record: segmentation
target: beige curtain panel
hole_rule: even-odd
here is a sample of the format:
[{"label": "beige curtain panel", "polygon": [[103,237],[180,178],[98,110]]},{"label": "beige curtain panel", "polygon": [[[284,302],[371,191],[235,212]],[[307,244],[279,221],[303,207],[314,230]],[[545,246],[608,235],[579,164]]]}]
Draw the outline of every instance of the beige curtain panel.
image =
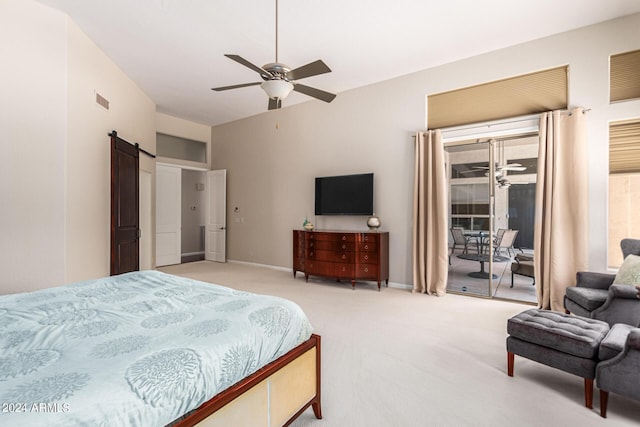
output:
[{"label": "beige curtain panel", "polygon": [[420,132],[415,136],[415,167],[413,205],[413,261],[413,292],[417,292],[440,296],[445,295],[448,275],[448,234],[446,175],[444,150],[439,129],[434,131]]},{"label": "beige curtain panel", "polygon": [[534,236],[534,259],[537,294],[540,308],[564,312],[563,300],[567,287],[575,285],[576,271],[588,270],[588,192],[587,147],[584,109],[575,108],[569,112],[563,111],[555,111],[542,114],[540,120],[540,140],[538,160]]}]

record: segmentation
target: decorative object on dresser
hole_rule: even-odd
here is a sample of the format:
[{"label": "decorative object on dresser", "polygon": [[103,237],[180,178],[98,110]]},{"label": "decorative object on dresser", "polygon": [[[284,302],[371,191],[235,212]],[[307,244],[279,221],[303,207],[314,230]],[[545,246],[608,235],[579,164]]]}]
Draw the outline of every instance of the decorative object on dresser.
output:
[{"label": "decorative object on dresser", "polygon": [[368,218],[367,221],[367,226],[368,226],[370,230],[376,230],[381,226],[381,222],[378,216],[376,216],[374,212],[373,215]]},{"label": "decorative object on dresser", "polygon": [[356,280],[377,281],[379,291],[383,280],[388,287],[389,273],[389,232],[379,232],[320,231],[293,230],[293,275],[296,276],[297,271],[303,272],[307,281],[310,275],[332,278],[339,280],[350,280],[354,290]]}]

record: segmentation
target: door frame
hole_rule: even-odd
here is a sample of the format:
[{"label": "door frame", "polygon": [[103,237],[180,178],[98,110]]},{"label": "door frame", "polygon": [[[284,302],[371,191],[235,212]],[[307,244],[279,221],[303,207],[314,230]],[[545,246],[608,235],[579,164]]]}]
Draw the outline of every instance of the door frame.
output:
[{"label": "door frame", "polygon": [[[156,172],[157,170],[157,166],[166,166],[176,168],[183,170],[190,170],[202,172],[210,172],[210,169],[205,168],[201,167],[186,165],[178,163],[174,163],[162,161],[156,161]],[[156,181],[156,195],[159,190],[157,183],[157,178]],[[156,220],[157,218],[157,199],[155,204],[156,214]],[[180,201],[179,207],[182,208],[182,201]],[[156,222],[156,235],[157,233],[157,220]],[[156,257],[156,268],[157,266],[157,254]],[[206,242],[205,244],[205,254],[206,252]],[[205,242],[206,240],[206,232],[205,234]],[[181,259],[179,263],[183,262]]]}]

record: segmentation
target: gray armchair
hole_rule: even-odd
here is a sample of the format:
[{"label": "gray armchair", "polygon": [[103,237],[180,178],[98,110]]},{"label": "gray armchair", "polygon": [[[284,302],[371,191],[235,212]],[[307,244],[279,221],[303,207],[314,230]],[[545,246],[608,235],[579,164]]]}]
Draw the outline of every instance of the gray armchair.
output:
[{"label": "gray armchair", "polygon": [[[612,285],[616,274],[611,274],[591,272],[578,272],[576,276],[576,286],[567,288],[564,300],[564,305],[566,312],[581,316],[604,321],[612,326],[616,323],[623,323],[634,326],[640,326],[640,301],[636,296],[636,287],[628,285]],[[621,248],[625,259],[629,254],[640,255],[640,239],[622,239]]]},{"label": "gray armchair", "polygon": [[605,359],[596,366],[596,382],[600,392],[600,415],[606,418],[609,391],[629,398],[640,400],[640,328],[634,328],[627,325],[618,324],[614,326],[600,346],[600,358]]}]

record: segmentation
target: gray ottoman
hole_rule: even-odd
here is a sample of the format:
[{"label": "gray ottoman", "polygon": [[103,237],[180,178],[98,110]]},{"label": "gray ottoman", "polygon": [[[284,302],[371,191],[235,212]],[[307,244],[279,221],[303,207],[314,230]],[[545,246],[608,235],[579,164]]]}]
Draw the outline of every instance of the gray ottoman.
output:
[{"label": "gray ottoman", "polygon": [[583,378],[585,386],[585,406],[592,409],[593,399],[593,381],[595,377],[595,370],[598,359],[599,345],[609,331],[609,325],[602,321],[545,310],[535,309],[530,309],[519,314],[508,320],[507,329],[509,336],[506,341],[508,357],[508,375],[513,377],[514,363],[514,354],[561,370]]}]

